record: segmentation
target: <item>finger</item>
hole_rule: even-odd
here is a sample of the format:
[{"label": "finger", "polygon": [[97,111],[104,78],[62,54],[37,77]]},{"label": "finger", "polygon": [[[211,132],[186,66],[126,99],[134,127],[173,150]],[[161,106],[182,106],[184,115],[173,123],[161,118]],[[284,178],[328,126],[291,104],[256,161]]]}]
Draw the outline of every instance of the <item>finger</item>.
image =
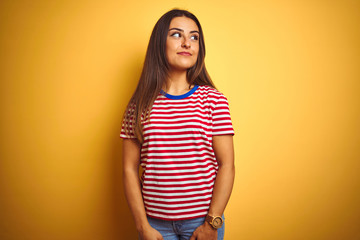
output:
[{"label": "finger", "polygon": [[189,240],[196,240],[196,235],[194,233]]}]

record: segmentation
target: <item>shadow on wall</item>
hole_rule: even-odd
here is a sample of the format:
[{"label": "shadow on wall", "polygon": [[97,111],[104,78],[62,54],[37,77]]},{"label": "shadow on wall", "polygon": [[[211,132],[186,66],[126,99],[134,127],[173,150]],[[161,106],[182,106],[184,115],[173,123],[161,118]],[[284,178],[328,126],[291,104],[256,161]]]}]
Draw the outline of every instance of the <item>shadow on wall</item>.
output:
[{"label": "shadow on wall", "polygon": [[132,94],[135,89],[142,70],[144,53],[134,55],[132,60],[126,62],[125,66],[119,68],[123,70],[119,75],[118,101],[119,105],[115,123],[111,135],[113,137],[111,140],[112,144],[111,155],[112,178],[111,180],[113,192],[114,226],[116,239],[137,239],[138,235],[132,215],[129,208],[124,194],[124,190],[122,178],[122,139],[118,136],[120,135],[122,118],[127,104]]}]

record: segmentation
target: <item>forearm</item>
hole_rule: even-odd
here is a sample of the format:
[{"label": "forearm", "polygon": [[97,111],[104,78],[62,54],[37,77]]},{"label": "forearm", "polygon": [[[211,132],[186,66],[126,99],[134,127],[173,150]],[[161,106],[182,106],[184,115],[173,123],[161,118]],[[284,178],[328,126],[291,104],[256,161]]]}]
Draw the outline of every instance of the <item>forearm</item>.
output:
[{"label": "forearm", "polygon": [[[209,210],[208,214],[211,216],[222,216],[223,213],[231,194],[233,184],[234,180],[235,170],[234,166],[233,161],[228,161],[229,164],[224,164],[220,165],[215,182],[213,192],[212,199]],[[201,239],[217,239],[217,230],[212,227],[206,220],[201,226],[196,229],[192,236],[190,240]]]},{"label": "forearm", "polygon": [[140,182],[137,171],[135,172],[132,170],[128,170],[124,169],[123,174],[123,178],[125,194],[128,204],[134,218],[137,230],[141,232],[144,228],[149,227],[149,224],[146,217],[145,209],[142,197],[141,191],[141,187]]},{"label": "forearm", "polygon": [[221,216],[223,213],[230,197],[232,190],[234,181],[235,173],[235,169],[234,165],[232,161],[230,161],[227,163],[219,166],[219,170],[218,170],[214,186],[212,198],[209,210],[209,215],[214,216]]}]

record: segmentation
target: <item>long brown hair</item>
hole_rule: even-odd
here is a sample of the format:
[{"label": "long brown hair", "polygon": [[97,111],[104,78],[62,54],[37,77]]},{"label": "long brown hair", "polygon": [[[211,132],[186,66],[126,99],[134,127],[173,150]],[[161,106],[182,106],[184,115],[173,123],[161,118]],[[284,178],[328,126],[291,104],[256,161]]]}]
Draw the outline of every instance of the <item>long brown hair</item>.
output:
[{"label": "long brown hair", "polygon": [[206,69],[204,60],[205,56],[205,46],[203,33],[200,23],[195,15],[185,10],[173,9],[163,15],[157,22],[152,32],[148,46],[142,72],[136,89],[128,104],[124,116],[125,132],[128,136],[132,130],[140,144],[143,142],[142,121],[148,120],[151,108],[163,85],[166,81],[169,75],[169,64],[166,55],[166,41],[171,20],[176,17],[180,17],[184,16],[193,20],[197,25],[199,29],[199,51],[197,60],[194,66],[193,66],[187,70],[187,80],[189,84],[204,85],[215,87]]}]

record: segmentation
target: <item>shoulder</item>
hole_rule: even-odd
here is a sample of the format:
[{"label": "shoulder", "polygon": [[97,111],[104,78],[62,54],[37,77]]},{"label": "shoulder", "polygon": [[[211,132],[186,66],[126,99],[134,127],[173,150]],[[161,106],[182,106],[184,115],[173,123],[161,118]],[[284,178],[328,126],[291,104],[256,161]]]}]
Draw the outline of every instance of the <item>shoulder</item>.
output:
[{"label": "shoulder", "polygon": [[216,89],[206,85],[201,85],[203,86],[199,86],[198,89],[199,94],[200,94],[209,98],[213,99],[217,101],[221,99],[223,99],[227,101],[227,99],[224,94],[220,92],[220,91]]}]

